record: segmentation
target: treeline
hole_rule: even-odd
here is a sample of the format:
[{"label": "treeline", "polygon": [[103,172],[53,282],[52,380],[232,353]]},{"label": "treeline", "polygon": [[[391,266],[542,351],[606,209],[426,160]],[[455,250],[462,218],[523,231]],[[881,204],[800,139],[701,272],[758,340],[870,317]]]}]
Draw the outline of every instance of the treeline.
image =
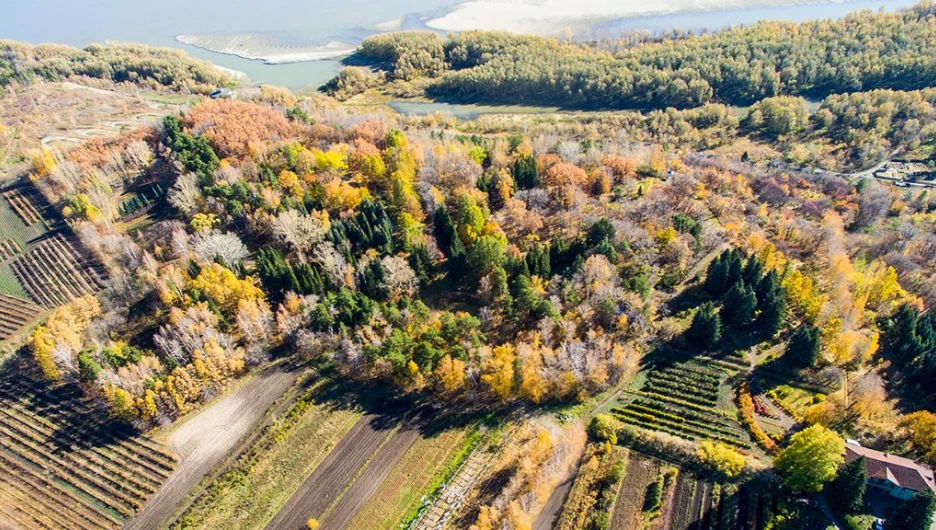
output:
[{"label": "treeline", "polygon": [[41,44],[35,46],[10,40],[0,40],[0,88],[13,83],[28,84],[36,80],[59,81],[75,77],[85,77],[120,83],[128,82],[152,89],[167,88],[174,90],[207,94],[219,86],[232,85],[232,79],[207,62],[192,58],[180,50],[124,43],[92,44],[81,49],[55,44]]},{"label": "treeline", "polygon": [[389,68],[391,78],[408,79],[424,75],[439,77],[428,89],[429,95],[463,101],[536,104],[578,108],[641,108],[692,107],[711,102],[749,104],[767,97],[787,94],[822,98],[830,94],[886,88],[904,90],[919,89],[936,83],[936,58],[931,45],[936,34],[933,5],[925,3],[899,13],[860,12],[835,21],[815,21],[803,23],[767,22],[710,34],[625,47],[614,54],[586,46],[559,42],[554,39],[489,32],[464,32],[442,42],[436,34],[420,33],[371,37],[360,50],[362,58]]}]

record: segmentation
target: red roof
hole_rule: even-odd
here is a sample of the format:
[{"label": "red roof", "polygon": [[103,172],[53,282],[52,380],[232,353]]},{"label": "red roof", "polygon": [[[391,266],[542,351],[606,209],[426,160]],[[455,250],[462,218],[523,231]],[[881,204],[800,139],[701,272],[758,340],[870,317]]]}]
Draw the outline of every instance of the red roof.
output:
[{"label": "red roof", "polygon": [[866,462],[866,469],[868,477],[884,480],[903,488],[918,491],[928,488],[936,493],[936,484],[932,470],[909,459],[863,447],[854,442],[846,442],[845,461],[849,462],[863,456]]}]

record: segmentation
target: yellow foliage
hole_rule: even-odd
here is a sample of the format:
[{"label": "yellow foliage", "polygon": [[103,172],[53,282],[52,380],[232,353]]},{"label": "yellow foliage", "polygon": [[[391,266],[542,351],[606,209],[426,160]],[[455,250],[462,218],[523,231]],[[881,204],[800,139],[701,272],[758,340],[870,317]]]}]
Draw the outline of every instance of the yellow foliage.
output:
[{"label": "yellow foliage", "polygon": [[505,344],[494,348],[489,358],[485,359],[482,363],[481,371],[482,369],[481,382],[486,388],[501,400],[505,400],[510,396],[513,386],[514,372],[515,350],[513,346],[509,344]]},{"label": "yellow foliage", "polygon": [[35,174],[40,177],[44,177],[49,175],[54,170],[56,165],[51,151],[45,148],[42,148],[31,151],[28,155]]},{"label": "yellow foliage", "polygon": [[745,463],[745,457],[730,447],[724,444],[705,440],[700,443],[697,452],[697,457],[703,462],[729,478],[737,477],[743,470]]},{"label": "yellow foliage", "polygon": [[197,232],[210,230],[216,227],[220,224],[220,220],[216,214],[211,213],[207,214],[201,213],[196,213],[190,221],[190,227]]},{"label": "yellow foliage", "polygon": [[438,380],[442,392],[446,394],[451,394],[459,392],[465,386],[465,362],[458,359],[453,359],[451,356],[447,355],[441,359],[434,372],[434,374]]},{"label": "yellow foliage", "polygon": [[247,276],[243,280],[239,279],[235,273],[219,264],[214,263],[201,269],[197,277],[189,282],[188,288],[197,290],[204,296],[213,302],[220,309],[227,314],[233,314],[241,300],[263,299],[264,293],[253,277]]},{"label": "yellow foliage", "polygon": [[90,324],[93,318],[101,314],[100,306],[96,298],[90,295],[86,295],[52,311],[49,315],[44,325],[38,326],[31,335],[27,343],[38,365],[48,379],[55,380],[60,379],[61,375],[52,357],[53,350],[59,346],[68,348],[73,354],[80,351],[83,344],[83,334]]}]

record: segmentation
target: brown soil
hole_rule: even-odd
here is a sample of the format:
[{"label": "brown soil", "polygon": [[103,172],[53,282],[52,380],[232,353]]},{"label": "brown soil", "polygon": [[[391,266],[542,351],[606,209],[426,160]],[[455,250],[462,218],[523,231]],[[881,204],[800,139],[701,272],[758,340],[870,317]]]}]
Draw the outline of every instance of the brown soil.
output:
[{"label": "brown soil", "polygon": [[168,519],[181,509],[182,505],[199,485],[204,477],[208,475],[232,453],[239,448],[264,419],[268,410],[295,382],[298,372],[289,372],[277,365],[255,376],[228,394],[219,399],[182,425],[170,436],[169,445],[180,458],[178,466],[168,480],[143,508],[140,514],[125,525],[124,530],[151,530],[164,527]]}]

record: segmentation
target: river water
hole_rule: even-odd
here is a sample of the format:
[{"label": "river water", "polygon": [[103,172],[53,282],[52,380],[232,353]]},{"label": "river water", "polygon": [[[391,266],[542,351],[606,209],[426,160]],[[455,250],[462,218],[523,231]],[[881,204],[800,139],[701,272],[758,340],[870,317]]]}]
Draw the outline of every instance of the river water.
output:
[{"label": "river water", "polygon": [[[213,52],[179,43],[174,38],[180,34],[245,33],[269,35],[282,42],[323,45],[334,39],[355,45],[378,27],[395,20],[394,28],[422,29],[425,22],[450,10],[458,0],[263,0],[233,0],[210,2],[202,0],[161,0],[157,2],[138,0],[0,0],[0,37],[33,43],[54,42],[78,46],[110,40],[140,42],[153,45],[176,47],[221,66],[246,73],[252,81],[281,85],[296,90],[318,86],[334,75],[340,66],[337,59],[275,65]],[[853,0],[782,7],[743,8],[720,11],[689,12],[605,21],[594,26],[587,36],[609,37],[629,30],[715,29],[767,19],[798,21],[837,17],[858,9],[895,9],[914,4],[912,0]]]}]

